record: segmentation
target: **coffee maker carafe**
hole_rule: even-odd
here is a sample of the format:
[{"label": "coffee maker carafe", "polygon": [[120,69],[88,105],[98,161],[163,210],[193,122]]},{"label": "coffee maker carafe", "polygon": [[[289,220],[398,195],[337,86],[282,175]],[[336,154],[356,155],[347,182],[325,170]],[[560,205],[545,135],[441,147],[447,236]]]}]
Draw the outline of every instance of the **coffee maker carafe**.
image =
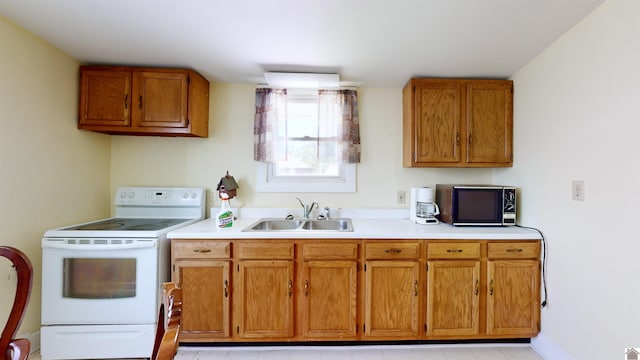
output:
[{"label": "coffee maker carafe", "polygon": [[411,189],[410,220],[418,224],[436,224],[440,221],[435,216],[440,214],[438,206],[434,201],[433,193],[433,189],[429,187],[413,187]]}]

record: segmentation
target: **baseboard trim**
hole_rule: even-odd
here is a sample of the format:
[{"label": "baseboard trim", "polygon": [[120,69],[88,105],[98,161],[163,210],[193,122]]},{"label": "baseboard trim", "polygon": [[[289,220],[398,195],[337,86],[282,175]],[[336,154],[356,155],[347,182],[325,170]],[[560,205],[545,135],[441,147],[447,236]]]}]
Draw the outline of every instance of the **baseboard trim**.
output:
[{"label": "baseboard trim", "polygon": [[38,329],[37,331],[30,333],[25,333],[18,336],[17,338],[24,338],[30,341],[31,345],[30,353],[32,353],[36,352],[40,350],[40,332]]},{"label": "baseboard trim", "polygon": [[541,334],[531,340],[531,346],[543,359],[548,360],[573,360],[561,347],[550,338]]}]

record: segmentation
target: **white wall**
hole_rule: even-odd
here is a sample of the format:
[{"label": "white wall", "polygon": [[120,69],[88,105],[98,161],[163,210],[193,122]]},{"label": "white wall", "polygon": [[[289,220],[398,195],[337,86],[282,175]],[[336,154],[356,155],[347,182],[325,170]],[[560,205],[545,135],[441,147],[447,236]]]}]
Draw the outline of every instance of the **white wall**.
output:
[{"label": "white wall", "polygon": [[[78,62],[8,21],[0,15],[0,172],[0,187],[2,194],[0,204],[0,217],[2,232],[1,244],[19,248],[31,259],[34,272],[31,300],[19,334],[37,331],[40,326],[41,251],[40,242],[45,230],[55,227],[106,216],[109,212],[109,188],[110,150],[109,137],[77,130],[78,86]],[[0,324],[5,324],[15,291],[15,273],[6,259],[0,259]]]},{"label": "white wall", "polygon": [[489,182],[491,178],[491,169],[423,169],[402,167],[402,89],[362,88],[358,90],[362,148],[361,162],[357,167],[357,193],[306,194],[286,193],[256,193],[256,166],[253,160],[253,122],[255,107],[255,84],[211,84],[210,103],[210,137],[206,139],[114,136],[112,140],[112,191],[119,186],[134,185],[179,185],[202,186],[208,188],[210,204],[218,182],[227,170],[239,183],[238,197],[232,200],[232,204],[253,207],[299,207],[295,197],[300,196],[306,201],[318,200],[321,206],[382,208],[407,207],[396,203],[396,191],[405,190],[408,198],[410,186],[427,186],[445,182]]},{"label": "white wall", "polygon": [[[494,171],[494,182],[515,184],[522,187],[520,224],[538,227],[546,234],[549,245],[548,279],[549,283],[549,306],[542,311],[542,335],[565,351],[572,358],[578,360],[623,358],[625,347],[640,347],[639,327],[640,321],[640,240],[633,227],[637,221],[640,193],[635,189],[640,183],[640,161],[638,155],[640,139],[640,4],[637,0],[609,0],[514,76],[515,86],[515,162],[514,168]],[[585,201],[571,201],[571,180],[585,180]]]}]

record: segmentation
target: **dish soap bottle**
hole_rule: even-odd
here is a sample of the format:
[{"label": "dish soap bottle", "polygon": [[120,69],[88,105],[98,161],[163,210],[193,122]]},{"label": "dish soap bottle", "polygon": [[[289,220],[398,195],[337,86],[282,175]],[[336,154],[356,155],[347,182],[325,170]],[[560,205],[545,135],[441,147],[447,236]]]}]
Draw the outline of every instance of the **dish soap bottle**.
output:
[{"label": "dish soap bottle", "polygon": [[220,197],[222,202],[220,210],[216,215],[216,219],[217,229],[228,229],[233,226],[234,216],[233,212],[229,204],[229,198],[228,194],[224,193],[220,193]]}]

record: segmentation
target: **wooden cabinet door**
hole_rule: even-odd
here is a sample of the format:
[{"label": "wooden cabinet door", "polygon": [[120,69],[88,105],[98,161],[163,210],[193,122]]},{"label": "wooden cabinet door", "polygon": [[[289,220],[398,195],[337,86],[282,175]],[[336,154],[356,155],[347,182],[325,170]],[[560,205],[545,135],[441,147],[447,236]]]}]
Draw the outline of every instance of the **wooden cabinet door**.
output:
[{"label": "wooden cabinet door", "polygon": [[293,336],[293,291],[294,270],[293,261],[287,260],[263,260],[257,261],[252,260],[248,261],[240,261],[238,268],[238,295],[237,302],[238,308],[236,313],[238,324],[236,331],[240,338],[284,338]]},{"label": "wooden cabinet door", "polygon": [[230,260],[188,260],[176,259],[175,264],[176,272],[174,278],[178,286],[182,288],[183,296],[183,304],[181,334],[181,341],[202,340],[213,338],[227,338],[231,337],[230,326],[230,285]]},{"label": "wooden cabinet door", "polygon": [[456,163],[461,161],[461,148],[460,143],[463,136],[461,126],[463,99],[463,87],[461,83],[449,81],[433,80],[416,82],[415,91],[415,139],[405,139],[405,141],[415,141],[415,151],[414,162],[419,163],[432,163],[451,162]]},{"label": "wooden cabinet door", "polygon": [[540,297],[540,266],[538,260],[494,260],[487,263],[487,335],[521,335],[522,337],[535,336],[539,331]]},{"label": "wooden cabinet door", "polygon": [[419,303],[419,261],[412,261],[375,260],[366,262],[365,269],[365,337],[371,337],[397,339],[414,339],[418,337]]},{"label": "wooden cabinet door", "polygon": [[179,72],[174,73],[166,72],[136,72],[133,91],[137,98],[133,100],[136,107],[133,118],[134,125],[140,127],[161,127],[165,128],[172,127],[187,127],[188,85],[188,74]]},{"label": "wooden cabinet door", "polygon": [[123,71],[114,71],[110,72],[100,71],[88,71],[81,71],[81,79],[80,114],[79,125],[81,129],[83,125],[108,126],[128,126],[130,122],[131,98],[131,72]]},{"label": "wooden cabinet door", "polygon": [[304,304],[302,321],[303,327],[303,335],[308,338],[333,338],[340,339],[356,337],[357,313],[357,261],[334,261],[326,260],[324,261],[309,261],[304,263],[303,288]]},{"label": "wooden cabinet door", "polygon": [[483,163],[499,165],[512,163],[513,101],[513,83],[509,81],[472,81],[467,84],[467,116],[467,163]]},{"label": "wooden cabinet door", "polygon": [[480,262],[476,260],[442,260],[440,261],[428,261],[427,284],[427,336],[475,335],[479,333],[479,296]]}]

